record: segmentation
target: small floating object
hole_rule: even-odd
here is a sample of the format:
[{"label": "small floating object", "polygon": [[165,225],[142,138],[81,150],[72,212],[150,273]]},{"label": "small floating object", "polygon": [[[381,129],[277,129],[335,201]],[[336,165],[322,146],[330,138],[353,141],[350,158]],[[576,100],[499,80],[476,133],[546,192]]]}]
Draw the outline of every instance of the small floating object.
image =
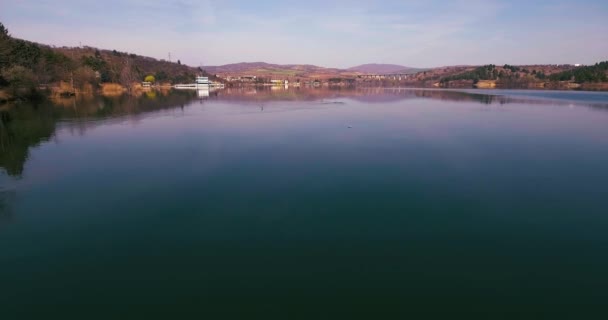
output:
[{"label": "small floating object", "polygon": [[352,126],[348,126],[349,129],[353,127]]}]

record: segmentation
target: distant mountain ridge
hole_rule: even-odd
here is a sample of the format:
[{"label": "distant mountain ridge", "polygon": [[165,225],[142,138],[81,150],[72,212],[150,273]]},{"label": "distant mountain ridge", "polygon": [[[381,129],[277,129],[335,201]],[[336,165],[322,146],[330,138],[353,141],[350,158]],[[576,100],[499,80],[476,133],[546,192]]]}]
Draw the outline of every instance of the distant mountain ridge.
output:
[{"label": "distant mountain ridge", "polygon": [[233,76],[240,75],[240,76],[249,75],[273,77],[297,77],[308,78],[349,77],[366,74],[394,74],[398,73],[407,74],[416,73],[425,69],[422,69],[392,64],[366,64],[346,69],[334,68],[329,68],[306,64],[274,64],[263,62],[243,62],[218,66],[205,66],[204,69],[211,74],[229,75]]},{"label": "distant mountain ridge", "polygon": [[243,76],[248,75],[262,77],[270,77],[279,79],[286,78],[320,78],[343,77],[352,77],[359,74],[355,72],[336,68],[328,68],[305,64],[288,64],[282,65],[263,62],[244,62],[240,63],[230,64],[219,66],[204,66],[203,69],[212,74],[236,76]]},{"label": "distant mountain ridge", "polygon": [[237,63],[218,66],[205,66],[204,69],[211,73],[240,73],[249,71],[264,70],[280,69],[303,70],[340,70],[333,68],[326,68],[313,65],[303,64],[274,64],[263,62],[240,62],[242,63]]},{"label": "distant mountain ridge", "polygon": [[377,64],[365,64],[349,68],[347,70],[360,73],[367,74],[383,74],[404,73],[409,73],[412,71],[416,72],[422,69],[407,67],[407,66],[391,64]]}]

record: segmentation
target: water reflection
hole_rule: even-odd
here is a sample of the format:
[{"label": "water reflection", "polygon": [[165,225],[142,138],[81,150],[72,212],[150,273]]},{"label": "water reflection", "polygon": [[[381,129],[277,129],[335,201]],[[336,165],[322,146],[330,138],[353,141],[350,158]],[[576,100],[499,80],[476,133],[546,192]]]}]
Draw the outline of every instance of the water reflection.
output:
[{"label": "water reflection", "polygon": [[0,165],[10,176],[19,176],[23,173],[24,164],[28,157],[29,149],[51,139],[55,131],[56,121],[56,109],[48,106],[47,104],[34,104],[30,105],[21,105],[0,111]]},{"label": "water reflection", "polygon": [[0,189],[0,227],[13,221],[13,206],[15,199],[16,193],[12,190],[4,190]]},{"label": "water reflection", "polygon": [[70,309],[83,314],[108,297],[116,297],[119,312],[135,305],[229,309],[273,305],[294,307],[293,299],[316,304],[341,296],[338,306],[367,305],[371,314],[380,307],[391,312],[407,300],[426,309],[441,299],[463,306],[474,300],[492,311],[514,306],[523,310],[538,297],[546,297],[547,309],[555,303],[603,308],[608,274],[606,197],[602,193],[608,180],[608,125],[608,113],[590,111],[587,107],[574,108],[520,104],[499,106],[512,100],[500,96],[468,92],[429,90],[360,90],[247,88],[219,91],[201,99],[196,91],[146,92],[139,97],[91,98],[30,105],[5,106],[2,125],[4,151],[22,150],[20,181],[0,174],[0,254],[2,315],[14,310]]},{"label": "water reflection", "polygon": [[367,103],[384,103],[415,99],[429,99],[456,102],[474,102],[484,104],[505,104],[516,103],[558,105],[577,105],[608,109],[608,93],[586,92],[544,91],[522,90],[463,90],[427,89],[397,88],[333,88],[329,87],[313,88],[254,87],[247,87],[243,88],[228,88],[218,93],[220,99],[228,101],[236,101],[240,103],[257,103],[265,101],[319,101],[344,98]]},{"label": "water reflection", "polygon": [[197,96],[200,98],[206,98],[210,96],[210,92],[209,88],[205,88],[203,89],[198,89],[197,92]]},{"label": "water reflection", "polygon": [[243,104],[253,104],[262,112],[266,103],[285,101],[320,102],[324,104],[334,104],[336,99],[346,99],[370,104],[395,102],[418,99],[428,99],[455,102],[490,104],[505,104],[516,103],[572,106],[581,105],[608,111],[608,94],[603,93],[533,91],[512,91],[508,90],[494,91],[420,89],[354,88],[247,87],[243,88],[229,88],[218,91],[201,90],[195,91],[152,91],[144,92],[138,97],[129,96],[107,97],[83,97],[76,99],[63,99],[32,104],[6,105],[0,109],[0,166],[9,176],[20,177],[23,173],[30,149],[52,139],[59,121],[69,122],[68,129],[83,135],[90,127],[98,125],[98,119],[121,119],[125,117],[137,118],[146,113],[165,109],[182,108],[197,99],[203,102],[210,99]]},{"label": "water reflection", "polygon": [[143,113],[186,105],[196,97],[196,92],[185,91],[168,93],[144,94],[138,97],[129,96],[109,97],[83,97],[76,99],[63,99],[30,104],[7,105],[0,109],[0,166],[9,176],[18,177],[22,175],[29,153],[29,149],[52,139],[59,121],[70,121],[70,130],[75,130],[80,134],[84,134],[89,126],[97,125],[92,120],[119,118],[125,116],[135,116]]}]

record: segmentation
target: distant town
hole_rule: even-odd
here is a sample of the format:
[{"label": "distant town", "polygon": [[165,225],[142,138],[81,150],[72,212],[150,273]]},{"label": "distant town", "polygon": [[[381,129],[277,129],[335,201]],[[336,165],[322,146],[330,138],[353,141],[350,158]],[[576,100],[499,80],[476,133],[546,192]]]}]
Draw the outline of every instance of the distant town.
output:
[{"label": "distant town", "polygon": [[456,66],[423,69],[396,65],[373,64],[344,69],[325,68],[307,65],[278,65],[259,62],[234,64],[222,66],[204,67],[206,71],[214,73],[216,77],[230,86],[264,85],[269,86],[353,86],[415,87],[458,88],[503,88],[607,90],[608,74],[607,62],[589,66],[578,64],[548,65],[532,65],[514,66],[510,65]]}]

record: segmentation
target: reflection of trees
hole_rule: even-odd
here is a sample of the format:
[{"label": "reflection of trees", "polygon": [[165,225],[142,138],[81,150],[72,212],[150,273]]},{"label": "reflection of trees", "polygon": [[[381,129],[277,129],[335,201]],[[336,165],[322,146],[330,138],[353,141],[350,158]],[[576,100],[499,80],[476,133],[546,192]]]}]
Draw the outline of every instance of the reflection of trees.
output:
[{"label": "reflection of trees", "polygon": [[192,101],[196,96],[196,92],[192,91],[172,91],[168,92],[157,92],[151,93],[147,92],[139,96],[125,95],[114,97],[99,97],[85,96],[79,99],[66,99],[55,102],[55,106],[59,107],[60,118],[78,121],[96,120],[101,119],[119,117],[172,108]]},{"label": "reflection of trees", "polygon": [[332,99],[345,98],[366,103],[379,103],[396,102],[411,99],[429,99],[456,102],[473,102],[487,105],[498,104],[522,103],[540,105],[579,105],[606,110],[608,109],[608,103],[593,101],[595,102],[561,100],[556,98],[546,97],[533,98],[535,97],[511,95],[507,92],[503,94],[496,92],[477,92],[437,89],[395,88],[370,87],[352,88],[334,88],[330,87],[312,88],[296,88],[272,90],[267,87],[245,87],[241,88],[233,88],[220,91],[219,96],[223,101],[232,101],[240,103],[258,103],[276,101],[320,101],[326,99]]},{"label": "reflection of trees", "polygon": [[[242,102],[297,101],[316,101],[330,99],[346,98],[369,103],[380,103],[410,99],[421,98],[426,98],[456,101],[461,100],[466,100],[470,101],[477,98],[463,92],[452,92],[436,90],[427,90],[406,88],[398,89],[393,89],[370,87],[357,88],[351,87],[346,88],[338,87],[303,88],[277,89],[273,90],[269,87],[245,87],[241,88],[232,88],[221,91],[220,96],[222,100]],[[489,99],[493,99],[493,96],[479,95],[478,100]]]},{"label": "reflection of trees", "polygon": [[485,94],[477,94],[458,91],[425,90],[421,90],[419,91],[415,91],[416,96],[421,97],[429,98],[437,100],[452,101],[463,101],[478,102],[482,104],[504,103],[505,98],[502,96],[491,95]]},{"label": "reflection of trees", "polygon": [[374,88],[364,87],[366,88],[322,88],[300,89],[301,88],[272,90],[268,87],[248,88],[240,88],[226,89],[220,93],[222,100],[231,100],[241,102],[291,101],[313,101],[327,99],[347,98],[368,103],[381,103],[411,99],[422,98],[450,101],[462,101],[479,102],[484,104],[501,103],[509,102],[506,98],[498,95],[478,94],[456,91],[404,88],[400,89]]},{"label": "reflection of trees", "polygon": [[[51,102],[47,101],[34,104],[22,104],[10,107],[5,106],[0,111],[0,165],[10,176],[20,176],[23,172],[24,165],[28,158],[29,149],[51,139],[56,129],[57,120],[68,120],[69,129],[84,133],[89,127],[98,125],[96,120],[135,117],[139,114],[184,106],[196,99],[196,91],[143,92],[138,96],[125,95],[117,97],[102,97],[84,96],[74,99],[64,99]],[[418,89],[406,88],[299,88],[272,90],[268,87],[244,87],[228,89],[211,94],[210,98],[241,103],[255,103],[257,107],[267,101],[318,101],[345,98],[366,103],[377,103],[396,102],[411,99],[427,99],[462,102],[472,102],[484,104],[500,104],[517,103],[563,105],[584,105],[608,111],[608,103],[586,102],[575,102],[500,95],[481,92],[467,92],[452,90]]]},{"label": "reflection of trees", "polygon": [[230,88],[225,89],[218,92],[218,98],[224,101],[232,101],[242,103],[256,103],[276,101],[315,101],[325,99],[329,99],[352,96],[357,91],[349,90],[344,90],[345,93],[339,94],[343,90],[338,89],[322,88],[295,88],[285,89],[281,87],[272,87],[266,86],[264,87],[252,87]]},{"label": "reflection of trees", "polygon": [[87,127],[95,124],[94,120],[109,118],[115,118],[177,107],[186,104],[195,98],[195,92],[188,92],[159,93],[151,98],[147,95],[137,97],[124,95],[120,97],[109,98],[103,97],[83,97],[76,99],[68,99],[10,106],[5,106],[0,112],[0,165],[10,176],[19,176],[23,173],[24,165],[28,158],[30,148],[35,147],[48,140],[55,134],[56,124],[59,120],[68,120],[82,132],[86,131]]},{"label": "reflection of trees", "polygon": [[477,92],[437,89],[389,88],[365,88],[361,90],[367,92],[370,96],[357,98],[367,101],[371,99],[380,102],[396,101],[408,99],[419,98],[456,102],[475,102],[488,105],[495,104],[502,104],[521,103],[539,105],[577,105],[600,109],[608,110],[608,103],[593,101],[585,101],[581,100],[577,101],[561,100],[556,98],[546,97],[540,97],[536,98],[523,95],[520,96],[512,95],[508,92],[503,93],[497,92]]},{"label": "reflection of trees", "polygon": [[370,96],[364,96],[359,99],[368,102],[382,102],[397,101],[409,99],[418,99],[420,98],[438,100],[456,102],[477,102],[483,104],[489,104],[498,103],[502,104],[510,102],[506,97],[498,95],[493,95],[481,93],[474,93],[459,91],[436,89],[424,89],[402,88],[363,88],[362,91],[367,93]]},{"label": "reflection of trees", "polygon": [[25,161],[27,160],[30,147],[37,146],[42,142],[47,141],[51,138],[55,130],[55,122],[52,115],[53,111],[48,106],[40,105],[21,105],[7,110],[0,111],[0,167],[4,168],[9,175],[18,176],[22,174]]}]

